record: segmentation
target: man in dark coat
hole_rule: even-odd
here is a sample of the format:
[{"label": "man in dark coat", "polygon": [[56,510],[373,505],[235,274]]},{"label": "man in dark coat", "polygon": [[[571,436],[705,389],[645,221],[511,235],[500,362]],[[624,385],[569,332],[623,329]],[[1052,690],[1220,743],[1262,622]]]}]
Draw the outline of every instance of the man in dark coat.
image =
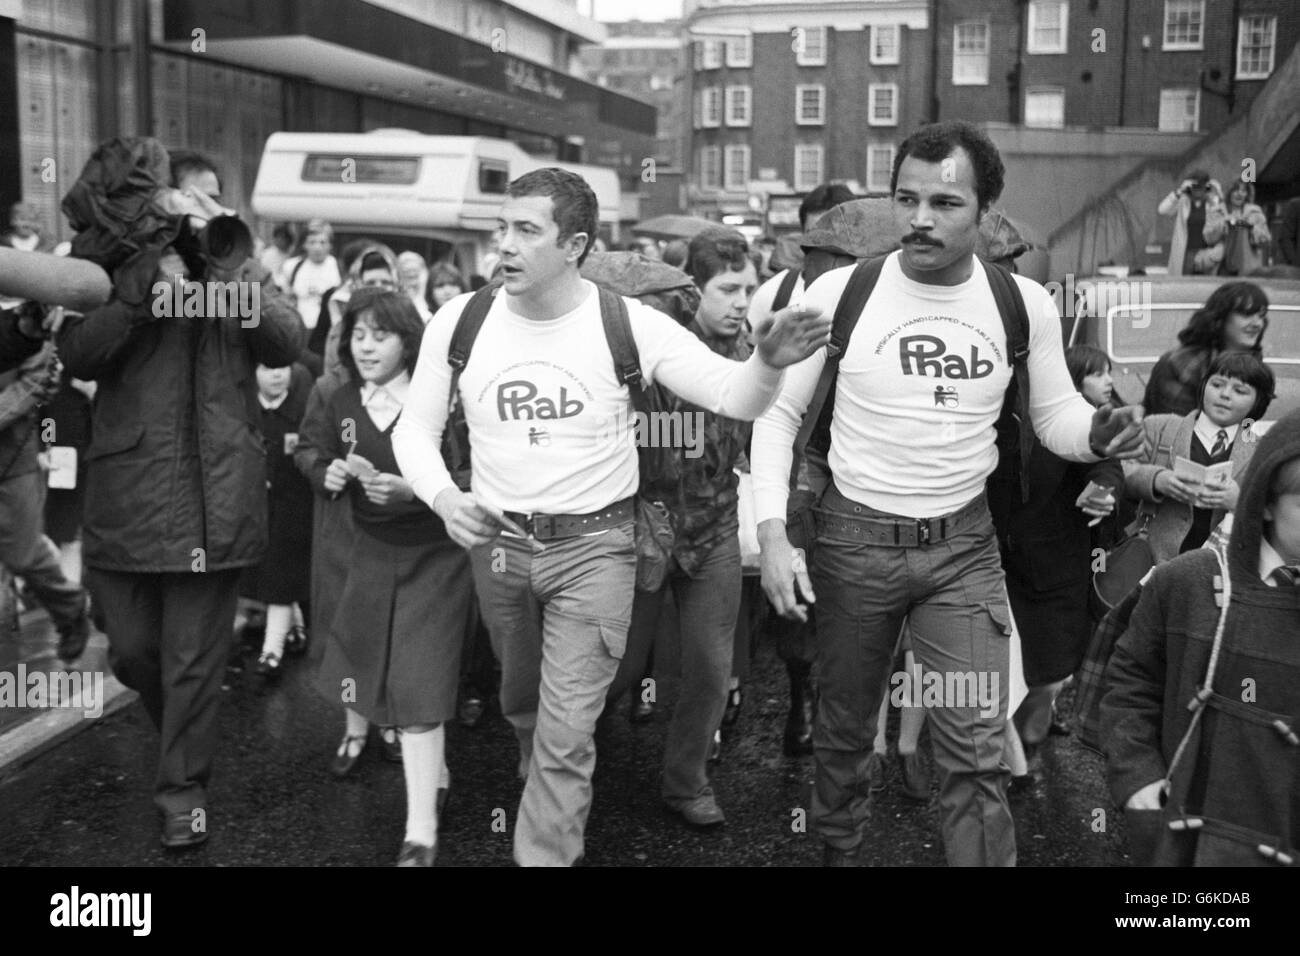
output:
[{"label": "man in dark coat", "polygon": [[[172,277],[187,270],[180,255],[154,254],[149,276],[115,274],[115,294],[107,305],[66,321],[58,337],[60,355],[73,376],[98,382],[92,443],[88,451],[83,553],[89,589],[106,616],[112,666],[120,681],[138,691],[161,736],[155,802],[163,814],[163,846],[184,848],[207,839],[206,790],[216,738],[220,687],[232,631],[240,569],[260,562],[267,546],[266,471],[254,372],[257,362],[278,368],[296,361],[305,336],[299,315],[279,293],[265,270],[252,259],[228,273],[207,264],[204,287],[229,279],[259,307],[251,317],[232,315],[169,315],[163,300],[173,298]],[[179,191],[216,198],[221,190],[212,164],[193,155],[172,154],[172,177]],[[122,268],[140,269],[138,258]]]}]

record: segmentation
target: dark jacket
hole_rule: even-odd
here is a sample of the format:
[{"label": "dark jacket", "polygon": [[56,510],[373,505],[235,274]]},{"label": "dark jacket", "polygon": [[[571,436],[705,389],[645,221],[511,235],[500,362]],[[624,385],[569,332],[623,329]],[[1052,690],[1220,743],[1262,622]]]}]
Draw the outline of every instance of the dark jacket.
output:
[{"label": "dark jacket", "polygon": [[0,373],[15,368],[23,363],[26,359],[40,350],[44,340],[39,338],[33,339],[26,336],[18,329],[18,320],[19,314],[17,309],[0,310]]},{"label": "dark jacket", "polygon": [[1277,237],[1277,241],[1282,260],[1286,264],[1294,266],[1300,266],[1300,197],[1296,197],[1284,204],[1282,211],[1282,218]]},{"label": "dark jacket", "polygon": [[[1029,472],[1029,499],[1012,501],[1000,543],[1011,606],[1021,635],[1026,681],[1033,687],[1069,677],[1081,661],[1090,633],[1089,598],[1093,562],[1094,528],[1089,528],[1090,517],[1074,504],[1090,480],[1115,489],[1116,508],[1123,496],[1124,476],[1120,462],[1109,458],[1093,464],[1068,462],[1038,444],[1031,454]],[[1115,520],[1113,515],[1096,526],[1096,530]],[[1018,482],[1010,491],[1020,491]]]},{"label": "dark jacket", "polygon": [[88,451],[83,555],[89,567],[132,572],[213,571],[254,565],[262,559],[267,539],[266,468],[254,371],[258,362],[277,368],[296,361],[305,334],[301,320],[258,263],[248,260],[235,279],[260,282],[260,314],[254,326],[245,329],[239,317],[156,318],[148,302],[134,307],[116,298],[97,310],[67,319],[58,336],[59,353],[74,377],[98,382],[91,446]]},{"label": "dark jacket", "polygon": [[1199,407],[1199,388],[1215,355],[1212,350],[1195,347],[1181,346],[1164,354],[1152,369],[1143,400],[1145,415],[1163,414],[1185,415]]},{"label": "dark jacket", "polygon": [[[1128,811],[1131,833],[1149,834],[1150,861],[1158,865],[1266,865],[1283,861],[1269,853],[1278,848],[1300,863],[1300,587],[1268,587],[1258,574],[1264,509],[1273,477],[1283,463],[1300,455],[1300,413],[1279,421],[1259,442],[1245,477],[1226,556],[1231,593],[1226,624],[1217,655],[1212,653],[1220,612],[1215,589],[1221,566],[1212,548],[1196,549],[1158,567],[1144,586],[1127,631],[1118,641],[1106,675],[1108,688],[1101,703],[1103,741],[1108,753],[1108,779],[1112,796],[1122,807],[1138,789],[1169,776],[1169,796],[1162,811]],[[1194,715],[1190,703],[1205,684],[1212,692],[1171,775],[1170,766]],[[1185,816],[1202,819],[1203,825],[1171,829],[1168,824]]]}]

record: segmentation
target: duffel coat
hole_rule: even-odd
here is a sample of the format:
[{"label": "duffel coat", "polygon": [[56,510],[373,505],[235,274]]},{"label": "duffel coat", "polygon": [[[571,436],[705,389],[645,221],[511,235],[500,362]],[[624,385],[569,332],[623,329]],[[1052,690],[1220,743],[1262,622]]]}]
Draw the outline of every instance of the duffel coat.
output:
[{"label": "duffel coat", "polygon": [[254,565],[261,561],[267,546],[266,460],[261,433],[255,369],[259,362],[275,368],[295,362],[306,335],[300,317],[260,265],[249,259],[233,278],[241,282],[260,282],[260,309],[255,322],[238,317],[157,317],[149,300],[135,307],[115,297],[102,308],[67,319],[58,336],[59,354],[74,377],[97,381],[92,443],[87,451],[83,559],[88,568],[140,573],[226,570]]}]

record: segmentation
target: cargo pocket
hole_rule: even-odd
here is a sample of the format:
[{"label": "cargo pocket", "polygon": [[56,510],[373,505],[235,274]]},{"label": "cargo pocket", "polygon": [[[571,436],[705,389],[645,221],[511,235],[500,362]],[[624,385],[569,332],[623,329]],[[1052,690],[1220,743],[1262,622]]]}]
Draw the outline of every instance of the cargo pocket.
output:
[{"label": "cargo pocket", "polygon": [[993,621],[996,628],[1003,637],[1010,637],[1012,633],[1011,617],[1008,605],[1002,601],[993,601],[984,607]]}]

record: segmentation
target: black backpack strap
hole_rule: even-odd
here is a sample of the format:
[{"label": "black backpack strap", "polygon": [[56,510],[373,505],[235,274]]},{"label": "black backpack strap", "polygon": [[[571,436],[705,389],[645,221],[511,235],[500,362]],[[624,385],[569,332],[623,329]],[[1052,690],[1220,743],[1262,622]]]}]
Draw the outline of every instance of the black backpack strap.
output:
[{"label": "black backpack strap", "polygon": [[627,385],[634,410],[647,413],[647,402],[638,351],[632,332],[626,304],[621,296],[603,286],[598,285],[602,321],[608,346],[612,355],[617,379],[620,385]]},{"label": "black backpack strap", "polygon": [[815,447],[817,453],[822,454],[829,449],[829,427],[833,416],[834,390],[840,360],[856,325],[877,283],[887,256],[861,261],[854,269],[842,294],[833,317],[831,337],[827,347],[826,362],[795,439],[792,465],[789,481],[791,489],[795,486],[801,462],[814,435],[825,441],[825,448]]},{"label": "black backpack strap", "polygon": [[1016,415],[1019,437],[1019,475],[1022,501],[1027,501],[1029,493],[1029,464],[1035,440],[1029,409],[1030,392],[1028,367],[1029,347],[1029,319],[1023,298],[1013,276],[1005,269],[981,259],[1002,320],[1007,344],[1008,360],[1013,372],[1012,384],[1008,391],[1002,414],[1004,420],[1009,413]]},{"label": "black backpack strap", "polygon": [[466,365],[474,343],[491,308],[497,287],[487,286],[475,293],[466,304],[459,317],[450,341],[447,360],[452,370],[449,389],[446,434],[450,447],[453,473],[469,468],[467,449],[462,448],[457,436],[458,429],[452,426],[454,411],[459,400],[458,391],[459,378]]},{"label": "black backpack strap", "polygon": [[789,304],[800,275],[799,270],[791,268],[786,270],[786,272],[778,287],[771,306],[771,312],[774,313],[784,308]]}]

